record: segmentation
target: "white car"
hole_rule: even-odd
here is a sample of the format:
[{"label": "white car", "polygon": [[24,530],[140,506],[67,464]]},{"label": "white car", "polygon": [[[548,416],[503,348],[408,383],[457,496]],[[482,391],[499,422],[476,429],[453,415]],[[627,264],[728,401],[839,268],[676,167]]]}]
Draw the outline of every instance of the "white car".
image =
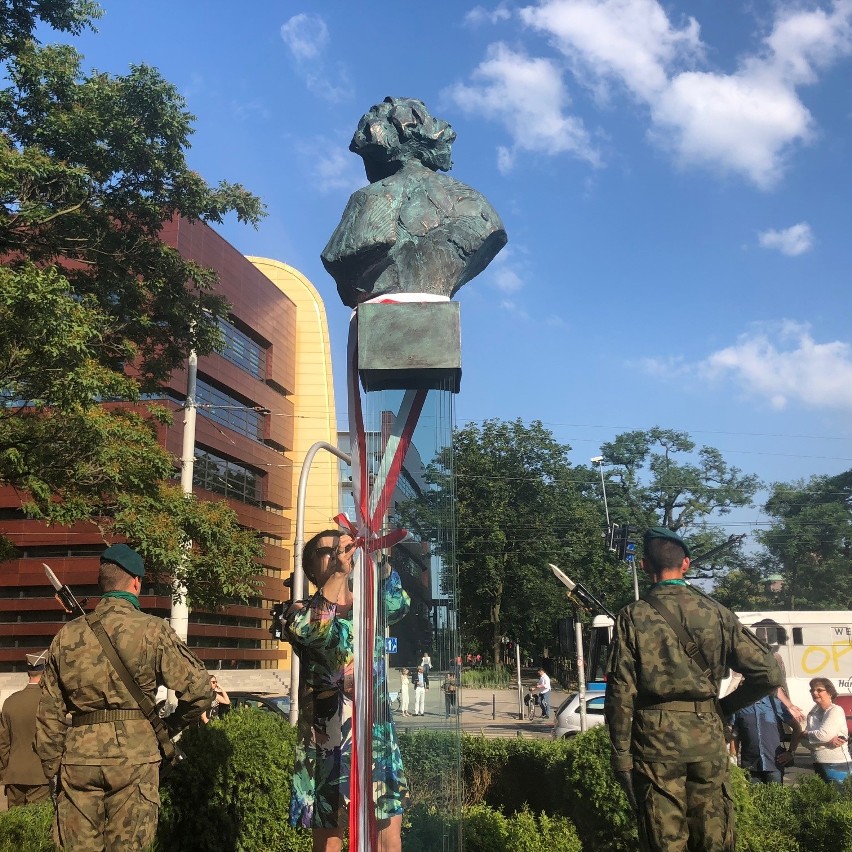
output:
[{"label": "white car", "polygon": [[[580,702],[578,693],[571,693],[559,706],[554,716],[553,739],[569,738],[581,732]],[[604,724],[604,693],[600,691],[588,691],[586,697],[587,728]]]}]

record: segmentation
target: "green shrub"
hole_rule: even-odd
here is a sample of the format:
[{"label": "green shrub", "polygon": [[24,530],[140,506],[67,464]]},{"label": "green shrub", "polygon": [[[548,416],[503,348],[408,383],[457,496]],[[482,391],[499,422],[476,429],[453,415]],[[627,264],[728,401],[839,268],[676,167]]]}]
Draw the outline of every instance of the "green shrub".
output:
[{"label": "green shrub", "polygon": [[791,806],[797,817],[797,830],[796,834],[802,852],[850,852],[852,848],[852,800],[848,783],[842,789],[830,784],[826,784],[816,777],[808,777],[791,789]]},{"label": "green shrub", "polygon": [[793,809],[791,801],[792,788],[774,784],[751,784],[747,773],[736,767],[731,767],[731,785],[735,808],[737,848],[738,852],[764,852],[770,849],[774,852],[803,852],[796,837],[798,818]]},{"label": "green shrub", "polygon": [[462,687],[478,689],[504,689],[515,686],[517,682],[513,671],[508,668],[479,668],[462,671],[461,682]]},{"label": "green shrub", "polygon": [[562,812],[569,817],[575,826],[585,849],[615,852],[631,852],[638,848],[638,837],[635,819],[629,808],[624,792],[616,780],[610,764],[611,746],[606,726],[597,726],[571,739],[568,743],[568,752],[565,764],[565,781],[561,791],[564,798]]},{"label": "green shrub", "polygon": [[567,818],[559,816],[549,816],[543,813],[536,817],[526,809],[515,814],[507,820],[507,852],[582,852],[582,846],[575,827]]},{"label": "green shrub", "polygon": [[508,831],[508,825],[505,816],[500,812],[482,804],[477,804],[465,808],[463,814],[463,829],[465,844],[465,852],[502,852],[507,849]]},{"label": "green shrub", "polygon": [[462,762],[464,782],[464,803],[470,805],[483,803],[511,814],[527,808],[536,813],[565,814],[564,792],[565,788],[565,763],[570,745],[569,741],[559,741],[524,739],[488,739],[482,736],[465,736],[462,740]]},{"label": "green shrub", "polygon": [[457,812],[461,798],[458,787],[461,763],[461,744],[458,736],[450,731],[414,730],[399,734],[399,743],[412,803],[443,814],[458,817]]},{"label": "green shrub", "polygon": [[51,836],[51,825],[53,817],[53,804],[48,801],[33,805],[13,808],[0,814],[0,852],[51,852],[54,848]]},{"label": "green shrub", "polygon": [[458,838],[460,824],[457,813],[449,815],[430,807],[415,803],[403,816],[403,838],[402,845],[405,852],[433,852],[446,849],[456,850],[462,848]]},{"label": "green shrub", "polygon": [[253,709],[232,712],[207,726],[186,731],[180,742],[188,758],[170,775],[161,791],[163,803],[157,837],[159,847],[164,850],[179,849],[189,852],[215,852],[229,850],[244,852],[308,852],[311,847],[311,832],[290,827],[288,821],[292,769],[294,764],[295,729],[275,714]]}]

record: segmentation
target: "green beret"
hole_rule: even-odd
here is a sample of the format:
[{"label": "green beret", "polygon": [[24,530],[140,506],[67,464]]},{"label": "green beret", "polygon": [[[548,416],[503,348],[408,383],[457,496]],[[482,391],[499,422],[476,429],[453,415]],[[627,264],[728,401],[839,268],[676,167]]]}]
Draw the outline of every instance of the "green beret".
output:
[{"label": "green beret", "polygon": [[647,548],[650,541],[655,540],[661,540],[672,541],[678,544],[684,551],[686,556],[690,558],[691,554],[688,545],[673,531],[665,527],[651,527],[644,532],[643,543],[643,547]]},{"label": "green beret", "polygon": [[145,576],[144,562],[141,556],[134,550],[127,545],[122,543],[109,546],[102,554],[100,558],[101,562],[107,562],[115,564],[131,575],[137,577],[141,578]]}]

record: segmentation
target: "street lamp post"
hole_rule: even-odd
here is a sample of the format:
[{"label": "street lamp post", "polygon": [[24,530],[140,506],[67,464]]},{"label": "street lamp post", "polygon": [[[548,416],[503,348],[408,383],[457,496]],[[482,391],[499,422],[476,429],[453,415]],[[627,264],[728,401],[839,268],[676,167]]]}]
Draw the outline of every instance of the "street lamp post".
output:
[{"label": "street lamp post", "polygon": [[598,464],[599,468],[605,512],[607,524],[607,530],[609,531],[611,527],[610,522],[606,492],[605,487],[605,483],[602,465],[604,457],[599,455],[590,459],[591,462]]}]

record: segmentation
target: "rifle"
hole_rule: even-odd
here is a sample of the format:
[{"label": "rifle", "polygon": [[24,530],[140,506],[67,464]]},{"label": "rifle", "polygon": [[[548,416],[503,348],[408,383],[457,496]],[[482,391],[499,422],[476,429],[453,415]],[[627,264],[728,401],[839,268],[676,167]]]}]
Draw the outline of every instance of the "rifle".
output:
[{"label": "rifle", "polygon": [[48,565],[43,563],[46,575],[56,592],[55,597],[65,611],[69,614],[77,616],[85,616],[85,612],[82,605],[77,600],[67,584],[62,584]]}]

